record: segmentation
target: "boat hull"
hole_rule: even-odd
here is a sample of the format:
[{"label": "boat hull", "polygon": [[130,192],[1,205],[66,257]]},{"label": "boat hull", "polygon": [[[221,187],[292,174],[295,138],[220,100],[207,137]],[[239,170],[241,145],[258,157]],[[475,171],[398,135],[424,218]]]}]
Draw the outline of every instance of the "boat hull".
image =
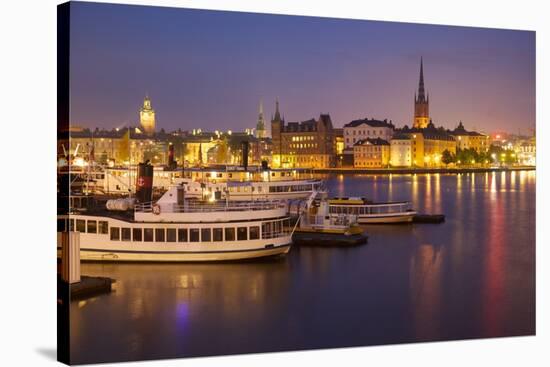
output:
[{"label": "boat hull", "polygon": [[[210,262],[247,260],[261,258],[277,256],[287,254],[290,250],[290,243],[282,245],[259,249],[238,250],[230,251],[219,251],[197,252],[184,251],[176,252],[155,252],[123,251],[117,250],[113,251],[97,249],[80,249],[80,260],[93,262],[97,261],[106,262]],[[61,257],[61,249],[58,247],[58,257]]]},{"label": "boat hull", "polygon": [[333,233],[305,231],[301,232],[299,231],[295,231],[292,237],[293,244],[304,246],[353,246],[366,243],[368,239],[366,235],[358,233],[350,235],[346,235],[341,233]]},{"label": "boat hull", "polygon": [[414,212],[410,212],[406,213],[400,213],[389,215],[370,216],[364,215],[359,215],[357,221],[360,224],[391,224],[408,223],[412,223],[414,217],[416,213]]}]

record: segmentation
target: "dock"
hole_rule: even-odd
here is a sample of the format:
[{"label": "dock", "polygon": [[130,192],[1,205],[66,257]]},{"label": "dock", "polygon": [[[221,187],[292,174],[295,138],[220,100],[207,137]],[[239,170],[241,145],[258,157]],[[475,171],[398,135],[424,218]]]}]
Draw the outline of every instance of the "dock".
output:
[{"label": "dock", "polygon": [[443,214],[415,214],[413,218],[413,223],[426,223],[437,224],[445,222],[445,215]]}]

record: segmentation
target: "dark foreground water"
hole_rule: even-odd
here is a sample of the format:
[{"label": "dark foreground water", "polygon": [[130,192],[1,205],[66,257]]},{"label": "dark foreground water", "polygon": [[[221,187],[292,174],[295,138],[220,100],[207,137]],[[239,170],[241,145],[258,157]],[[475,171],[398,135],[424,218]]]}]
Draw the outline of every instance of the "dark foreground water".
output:
[{"label": "dark foreground water", "polygon": [[411,200],[420,212],[447,214],[447,221],[441,225],[425,224],[390,226],[366,226],[370,244],[352,248],[334,248],[294,247],[287,257],[276,260],[248,263],[200,264],[82,264],[82,274],[114,277],[117,281],[114,293],[71,304],[71,351],[73,363],[82,363],[274,351],[520,335],[535,334],[535,171],[451,175],[327,176],[331,195],[362,195],[377,200]]}]

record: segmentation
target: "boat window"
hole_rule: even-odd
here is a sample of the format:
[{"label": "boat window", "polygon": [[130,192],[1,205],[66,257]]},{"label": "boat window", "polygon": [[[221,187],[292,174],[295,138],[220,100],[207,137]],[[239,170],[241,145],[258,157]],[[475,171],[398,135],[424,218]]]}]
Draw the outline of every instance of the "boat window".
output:
[{"label": "boat window", "polygon": [[132,229],[133,235],[133,241],[137,242],[141,242],[142,240],[142,229],[140,228],[134,228]]},{"label": "boat window", "polygon": [[144,241],[147,242],[153,242],[153,233],[154,233],[152,228],[145,228],[144,231]]},{"label": "boat window", "polygon": [[223,229],[221,228],[213,228],[213,241],[214,241],[218,242],[223,241]]},{"label": "boat window", "polygon": [[74,231],[74,219],[69,219],[69,231]]},{"label": "boat window", "polygon": [[200,233],[199,229],[195,228],[191,228],[189,232],[190,238],[190,242],[199,242],[200,240]]},{"label": "boat window", "polygon": [[119,241],[120,239],[120,228],[116,227],[111,227],[110,234],[110,239],[113,241]]},{"label": "boat window", "polygon": [[155,228],[155,242],[165,242],[165,229],[163,228]]},{"label": "boat window", "polygon": [[76,219],[76,227],[78,232],[85,232],[85,220]]},{"label": "boat window", "polygon": [[247,240],[247,227],[238,227],[237,230],[237,240],[241,241],[246,240]]},{"label": "boat window", "polygon": [[57,219],[57,232],[62,232],[66,231],[66,222],[65,218],[61,218],[63,219]]},{"label": "boat window", "polygon": [[176,242],[176,229],[174,228],[168,228],[166,231],[166,236],[167,242]]},{"label": "boat window", "polygon": [[235,239],[235,229],[231,227],[229,228],[225,228],[225,241],[234,241]]},{"label": "boat window", "polygon": [[87,233],[97,233],[97,221],[93,220],[88,220],[87,223]]},{"label": "boat window", "polygon": [[250,240],[260,239],[259,238],[259,226],[251,226],[249,229],[249,234]]},{"label": "boat window", "polygon": [[108,222],[106,221],[99,221],[99,227],[98,227],[100,235],[101,234],[107,234],[108,232]]},{"label": "boat window", "polygon": [[188,239],[187,228],[178,228],[178,241],[181,242],[187,242]]},{"label": "boat window", "polygon": [[204,242],[210,242],[211,240],[211,229],[209,228],[202,228],[201,231],[201,241]]},{"label": "boat window", "polygon": [[122,228],[121,233],[122,237],[121,235],[123,241],[131,241],[131,229],[129,228]]},{"label": "boat window", "polygon": [[271,226],[272,228],[271,222],[264,222],[266,223],[262,223],[262,239],[271,238]]}]

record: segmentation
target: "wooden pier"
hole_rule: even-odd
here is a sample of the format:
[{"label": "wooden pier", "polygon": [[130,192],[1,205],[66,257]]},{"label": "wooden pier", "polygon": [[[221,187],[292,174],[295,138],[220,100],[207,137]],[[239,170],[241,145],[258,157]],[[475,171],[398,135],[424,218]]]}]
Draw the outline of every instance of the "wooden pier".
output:
[{"label": "wooden pier", "polygon": [[413,223],[426,223],[437,224],[445,222],[445,215],[443,214],[415,214],[413,218]]}]

